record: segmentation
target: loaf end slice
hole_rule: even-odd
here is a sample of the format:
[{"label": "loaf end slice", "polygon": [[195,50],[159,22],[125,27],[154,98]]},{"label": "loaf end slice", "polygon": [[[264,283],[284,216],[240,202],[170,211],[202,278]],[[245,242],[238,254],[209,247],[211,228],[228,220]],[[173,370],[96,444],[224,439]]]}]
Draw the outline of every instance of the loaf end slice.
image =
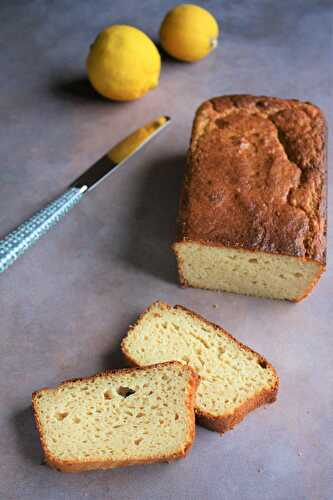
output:
[{"label": "loaf end slice", "polygon": [[318,107],[308,102],[262,96],[233,95],[214,98],[202,104],[195,116],[179,210],[177,240],[173,247],[176,255],[181,285],[298,302],[306,297],[317,283],[326,266],[326,200],[327,186],[326,173],[327,129],[323,113]]},{"label": "loaf end slice", "polygon": [[232,428],[244,418],[249,412],[262,405],[274,402],[277,396],[279,379],[273,366],[262,356],[238,341],[223,329],[182,306],[172,307],[159,300],[146,309],[135,324],[131,326],[121,345],[122,351],[131,365],[141,366],[158,362],[177,360],[192,367],[199,375],[200,379],[196,399],[196,412],[199,423],[210,429],[222,433]]},{"label": "loaf end slice", "polygon": [[175,242],[173,247],[176,257],[180,284],[184,287],[200,288],[208,290],[221,291],[272,299],[287,300],[293,302],[298,302],[306,298],[315,287],[325,269],[324,264],[305,258],[288,256],[256,251],[248,251],[238,248],[229,248],[222,245],[216,245],[205,242],[191,241]]},{"label": "loaf end slice", "polygon": [[57,470],[67,472],[77,472],[95,469],[107,469],[122,466],[172,460],[183,457],[191,446],[195,435],[194,403],[198,378],[194,371],[178,362],[168,362],[148,367],[111,371],[85,378],[66,381],[55,388],[47,388],[36,391],[32,396],[32,406],[43,452],[47,463]]}]

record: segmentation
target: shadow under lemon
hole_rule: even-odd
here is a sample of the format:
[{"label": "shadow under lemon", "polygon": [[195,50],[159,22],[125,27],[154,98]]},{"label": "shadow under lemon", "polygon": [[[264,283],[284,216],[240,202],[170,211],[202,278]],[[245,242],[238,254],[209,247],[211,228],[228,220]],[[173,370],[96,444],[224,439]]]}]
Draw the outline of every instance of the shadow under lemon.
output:
[{"label": "shadow under lemon", "polygon": [[75,102],[82,101],[93,104],[99,103],[104,105],[107,103],[116,106],[120,106],[124,107],[134,101],[117,101],[108,99],[100,94],[94,89],[89,80],[88,77],[83,74],[81,76],[73,77],[72,78],[52,79],[50,86],[50,90],[53,96],[62,100]]}]

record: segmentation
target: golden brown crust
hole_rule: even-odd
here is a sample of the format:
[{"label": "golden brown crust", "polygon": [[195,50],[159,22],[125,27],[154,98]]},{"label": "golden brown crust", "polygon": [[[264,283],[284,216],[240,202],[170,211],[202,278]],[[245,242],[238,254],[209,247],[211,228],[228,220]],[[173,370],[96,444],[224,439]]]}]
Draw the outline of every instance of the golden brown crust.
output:
[{"label": "golden brown crust", "polygon": [[181,309],[193,317],[201,321],[214,328],[217,332],[221,332],[237,344],[239,348],[256,355],[259,362],[272,371],[276,381],[270,390],[264,389],[254,396],[246,401],[232,414],[216,416],[195,408],[198,423],[203,426],[211,430],[222,433],[233,428],[238,423],[250,412],[263,405],[271,403],[276,400],[279,386],[279,378],[274,367],[261,355],[239,341],[223,328],[216,324],[210,321],[193,311],[181,305],[177,305],[173,307],[162,301],[156,301],[142,312],[136,322],[131,325],[127,333],[121,343],[121,350],[128,363],[134,366],[139,366],[136,362],[130,355],[126,347],[126,339],[132,329],[138,325],[146,314],[152,310],[157,304],[169,310],[176,309]]},{"label": "golden brown crust", "polygon": [[178,242],[199,241],[208,244],[302,257],[317,261],[325,268],[326,254],[326,124],[321,110],[311,103],[263,96],[235,95],[215,98],[203,103],[197,111],[194,122],[185,178],[181,197],[178,221]]},{"label": "golden brown crust", "polygon": [[218,417],[211,416],[203,412],[196,410],[197,419],[199,424],[209,429],[222,434],[232,429],[245,418],[248,413],[263,405],[272,403],[277,399],[278,384],[271,390],[263,390],[256,396],[246,401],[232,414],[226,416]]},{"label": "golden brown crust", "polygon": [[93,460],[78,461],[60,460],[49,451],[44,434],[43,427],[39,418],[37,398],[40,393],[51,390],[48,388],[43,388],[32,393],[32,408],[35,420],[37,430],[39,435],[41,446],[45,460],[50,467],[62,472],[80,472],[89,470],[108,469],[125,466],[158,462],[165,462],[181,458],[185,456],[192,445],[195,437],[195,417],[194,408],[196,391],[199,381],[199,377],[193,369],[177,361],[167,361],[169,362],[158,363],[149,366],[111,370],[109,370],[87,377],[70,379],[63,382],[53,389],[55,390],[62,386],[79,381],[92,381],[96,379],[107,375],[121,373],[127,373],[139,370],[143,371],[152,368],[158,368],[162,366],[178,364],[183,368],[191,371],[191,377],[189,381],[189,387],[188,398],[186,404],[188,411],[189,426],[188,439],[182,448],[177,453],[154,456],[144,458],[140,457],[129,460],[116,461],[114,460],[101,460],[97,458]]}]

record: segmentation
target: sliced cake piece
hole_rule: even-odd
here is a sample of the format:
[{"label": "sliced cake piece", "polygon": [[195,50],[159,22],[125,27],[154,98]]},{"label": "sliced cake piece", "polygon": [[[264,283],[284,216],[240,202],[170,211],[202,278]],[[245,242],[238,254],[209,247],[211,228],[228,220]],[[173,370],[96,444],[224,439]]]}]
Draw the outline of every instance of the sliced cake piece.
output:
[{"label": "sliced cake piece", "polygon": [[181,306],[172,307],[165,303],[158,301],[153,304],[140,316],[138,320],[129,330],[122,342],[122,351],[130,363],[141,366],[164,361],[177,360],[189,365],[196,370],[200,377],[196,400],[196,412],[200,423],[208,428],[222,433],[232,428],[244,418],[246,414],[261,405],[275,401],[277,395],[279,380],[274,368],[264,357],[239,342],[222,328],[206,320],[197,314]]},{"label": "sliced cake piece", "polygon": [[214,98],[202,104],[195,117],[179,211],[177,240],[173,247],[176,254],[181,284],[186,286],[298,301],[307,296],[315,286],[326,266],[326,142],[327,132],[324,116],[320,109],[311,103],[263,96],[234,95]]},{"label": "sliced cake piece", "polygon": [[66,381],[57,387],[42,389],[32,394],[32,405],[36,423],[46,461],[52,467],[64,472],[76,472],[93,469],[105,469],[121,466],[170,460],[183,457],[192,444],[195,432],[194,401],[198,378],[192,369],[178,362],[170,362],[147,367],[112,371],[85,378]]}]

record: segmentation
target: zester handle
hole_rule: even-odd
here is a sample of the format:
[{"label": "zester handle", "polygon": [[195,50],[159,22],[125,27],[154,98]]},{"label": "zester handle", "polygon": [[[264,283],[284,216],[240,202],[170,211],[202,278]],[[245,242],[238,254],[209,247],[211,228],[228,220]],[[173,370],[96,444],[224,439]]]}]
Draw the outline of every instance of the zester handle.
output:
[{"label": "zester handle", "polygon": [[74,187],[70,188],[63,194],[44,208],[37,212],[29,219],[24,222],[6,236],[0,242],[0,273],[6,270],[14,261],[34,244],[43,235],[58,222],[82,199],[83,195],[87,188],[85,186],[81,189]]}]

